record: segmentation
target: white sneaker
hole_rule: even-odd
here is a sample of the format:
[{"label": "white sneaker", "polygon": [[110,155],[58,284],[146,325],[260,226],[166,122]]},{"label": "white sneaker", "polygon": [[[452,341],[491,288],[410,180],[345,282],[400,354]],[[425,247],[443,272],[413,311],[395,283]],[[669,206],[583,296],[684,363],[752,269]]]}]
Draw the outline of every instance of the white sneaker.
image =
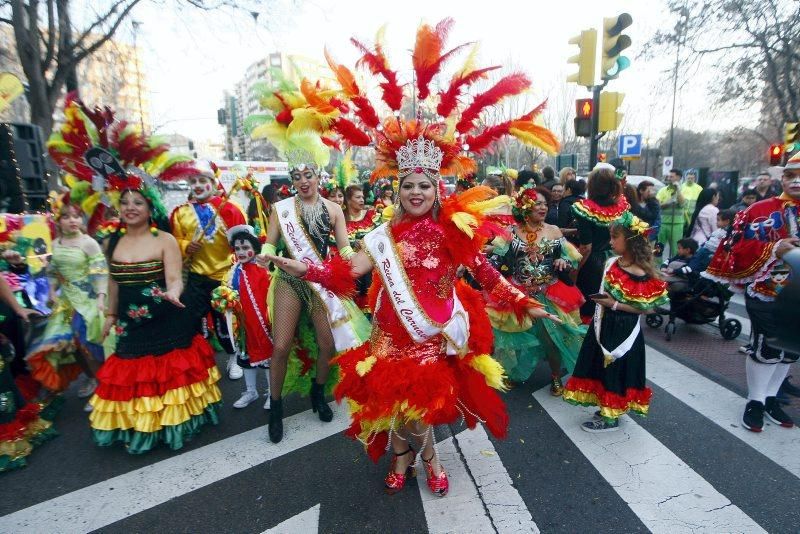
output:
[{"label": "white sneaker", "polygon": [[235,358],[229,359],[228,369],[228,375],[231,380],[237,380],[243,377],[243,371],[241,367],[236,363]]},{"label": "white sneaker", "polygon": [[81,381],[76,395],[80,398],[86,398],[91,396],[94,392],[98,384],[97,380],[93,378],[86,377]]},{"label": "white sneaker", "polygon": [[259,398],[258,393],[250,390],[246,390],[241,396],[233,405],[233,407],[239,409],[244,408]]},{"label": "white sneaker", "polygon": [[267,391],[265,405],[264,403],[263,409],[268,410],[271,408],[271,396],[269,392],[268,393]]},{"label": "white sneaker", "polygon": [[87,402],[84,407],[83,410],[85,412],[89,413],[93,411],[93,407],[90,402]]}]

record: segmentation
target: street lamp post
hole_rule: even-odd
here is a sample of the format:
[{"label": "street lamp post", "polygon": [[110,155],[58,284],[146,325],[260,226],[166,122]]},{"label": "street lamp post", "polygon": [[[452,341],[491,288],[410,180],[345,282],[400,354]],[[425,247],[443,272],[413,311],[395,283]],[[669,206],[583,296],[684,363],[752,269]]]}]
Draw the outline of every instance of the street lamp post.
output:
[{"label": "street lamp post", "polygon": [[145,133],[143,114],[143,112],[141,78],[137,42],[138,29],[142,24],[140,21],[132,20],[133,34],[134,59],[136,70],[138,103],[140,118],[140,125],[142,133]]},{"label": "street lamp post", "polygon": [[688,10],[685,6],[681,11],[681,19],[676,26],[676,30],[678,33],[678,38],[676,52],[676,58],[673,75],[673,96],[670,128],[669,149],[669,157],[673,156],[674,127],[678,79],[678,72],[680,61],[680,53],[683,42],[685,29],[688,22]]}]

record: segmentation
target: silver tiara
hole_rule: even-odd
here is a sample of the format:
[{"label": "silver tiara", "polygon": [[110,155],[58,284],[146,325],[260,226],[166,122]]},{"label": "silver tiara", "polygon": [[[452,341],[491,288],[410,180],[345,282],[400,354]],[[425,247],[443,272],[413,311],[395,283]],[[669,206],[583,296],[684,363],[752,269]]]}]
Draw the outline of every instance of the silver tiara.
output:
[{"label": "silver tiara", "polygon": [[396,152],[398,169],[401,173],[404,171],[413,171],[413,169],[419,168],[430,171],[439,172],[443,158],[443,152],[433,141],[424,139],[421,134],[416,140],[408,140],[405,146],[402,147]]},{"label": "silver tiara", "polygon": [[288,163],[289,170],[303,170],[307,167],[316,170],[317,166],[314,160],[314,156],[308,151],[301,148],[293,148],[285,151],[284,156]]}]

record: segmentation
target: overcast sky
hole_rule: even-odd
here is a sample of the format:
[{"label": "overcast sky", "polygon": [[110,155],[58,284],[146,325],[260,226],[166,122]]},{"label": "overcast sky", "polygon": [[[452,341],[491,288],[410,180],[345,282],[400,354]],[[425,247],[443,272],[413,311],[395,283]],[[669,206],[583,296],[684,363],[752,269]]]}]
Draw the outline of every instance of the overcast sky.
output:
[{"label": "overcast sky", "polygon": [[[647,61],[636,58],[658,25],[673,26],[660,0],[562,0],[546,2],[495,0],[491,1],[409,0],[394,2],[342,0],[272,0],[250,3],[258,14],[256,22],[247,12],[217,11],[207,13],[188,8],[176,13],[150,2],[138,6],[134,18],[141,23],[138,40],[148,71],[154,126],[162,133],[180,133],[196,139],[221,139],[222,129],[216,125],[216,109],[221,106],[223,91],[234,87],[248,65],[275,50],[321,60],[325,45],[340,62],[351,65],[358,55],[348,41],[352,35],[371,42],[378,27],[388,23],[386,39],[392,66],[410,78],[410,55],[416,29],[421,20],[433,23],[448,15],[456,19],[449,44],[480,40],[482,64],[506,64],[527,73],[532,79],[535,96],[556,99],[575,91],[576,96],[589,96],[585,90],[568,86],[564,78],[572,69],[566,59],[578,51],[566,41],[588,27],[601,28],[602,18],[626,11],[632,15],[634,22],[627,32],[634,42],[627,52],[634,64],[607,88],[624,93],[625,133],[641,133],[656,140],[669,126],[672,89],[671,76],[674,55]],[[708,110],[703,69],[682,75],[676,123],[680,126],[696,129],[724,129],[753,119],[754,111]],[[129,40],[131,33],[129,25],[119,37]]]}]

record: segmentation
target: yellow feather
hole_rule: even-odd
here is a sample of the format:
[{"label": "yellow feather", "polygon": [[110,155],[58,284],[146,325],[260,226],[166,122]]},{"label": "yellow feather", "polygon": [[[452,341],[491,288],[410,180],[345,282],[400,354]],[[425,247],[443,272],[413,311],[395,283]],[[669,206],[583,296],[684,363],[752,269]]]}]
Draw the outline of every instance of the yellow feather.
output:
[{"label": "yellow feather", "polygon": [[466,58],[464,63],[461,68],[454,74],[453,79],[457,78],[462,77],[470,73],[476,69],[477,59],[477,55],[480,47],[478,42],[471,49]]},{"label": "yellow feather", "polygon": [[506,195],[499,195],[490,199],[472,203],[468,207],[482,214],[490,213],[497,209],[505,206],[509,204],[511,198]]},{"label": "yellow feather", "polygon": [[373,367],[377,360],[376,356],[369,356],[356,364],[355,368],[358,375],[362,377],[368,373]]},{"label": "yellow feather", "polygon": [[554,144],[550,141],[546,140],[539,136],[526,131],[521,130],[517,128],[509,128],[509,134],[520,140],[525,144],[537,147],[541,149],[549,155],[556,155],[558,151],[558,144]]},{"label": "yellow feather", "polygon": [[473,358],[469,363],[471,367],[483,375],[486,381],[487,385],[495,389],[503,391],[507,389],[504,383],[505,373],[503,368],[500,363],[495,360],[488,354],[482,354]]},{"label": "yellow feather", "polygon": [[474,236],[474,228],[477,228],[478,222],[475,216],[467,212],[455,212],[451,219],[456,226],[466,235],[471,238]]}]

